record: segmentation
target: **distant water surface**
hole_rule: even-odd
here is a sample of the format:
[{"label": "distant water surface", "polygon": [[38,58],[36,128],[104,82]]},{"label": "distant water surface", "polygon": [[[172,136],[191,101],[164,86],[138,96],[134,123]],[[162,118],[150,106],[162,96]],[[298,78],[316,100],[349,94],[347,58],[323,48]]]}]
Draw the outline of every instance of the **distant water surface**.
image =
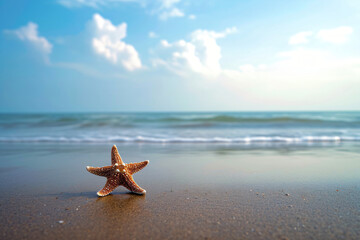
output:
[{"label": "distant water surface", "polygon": [[360,142],[360,112],[216,112],[200,113],[192,112],[190,113],[102,113],[56,114],[0,114],[0,142],[130,142],[153,143],[179,143],[183,142],[196,143],[236,143],[252,145],[259,144],[302,144],[323,143]]}]

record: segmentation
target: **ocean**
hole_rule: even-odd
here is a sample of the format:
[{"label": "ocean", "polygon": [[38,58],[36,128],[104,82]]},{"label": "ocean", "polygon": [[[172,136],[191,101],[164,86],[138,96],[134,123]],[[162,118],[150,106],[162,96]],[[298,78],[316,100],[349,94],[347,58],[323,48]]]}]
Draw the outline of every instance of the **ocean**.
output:
[{"label": "ocean", "polygon": [[168,143],[217,143],[255,145],[289,144],[287,145],[338,144],[344,142],[360,142],[360,112],[189,112],[183,113],[165,112],[163,113],[77,113],[55,114],[0,114],[0,142],[51,142],[60,143],[64,142],[95,143],[115,143],[120,142],[157,143],[161,144]]}]

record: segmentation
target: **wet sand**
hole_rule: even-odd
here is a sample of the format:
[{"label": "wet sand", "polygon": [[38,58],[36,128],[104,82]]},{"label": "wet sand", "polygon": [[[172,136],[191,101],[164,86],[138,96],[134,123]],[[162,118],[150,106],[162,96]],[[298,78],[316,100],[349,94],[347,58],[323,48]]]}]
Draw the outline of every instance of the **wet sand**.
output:
[{"label": "wet sand", "polygon": [[85,165],[101,166],[110,164],[110,144],[59,145],[53,144],[0,144],[0,189],[3,194],[0,197],[0,233],[2,239],[120,239],[308,239],[360,239],[360,157],[359,146],[295,146],[263,146],[257,147],[226,145],[175,145],[145,144],[117,145],[125,163],[150,159],[150,164],[134,176],[137,183],[148,191],[145,196],[132,195],[124,188],[120,187],[109,196],[100,198],[95,193],[105,184],[105,179],[86,172]]}]

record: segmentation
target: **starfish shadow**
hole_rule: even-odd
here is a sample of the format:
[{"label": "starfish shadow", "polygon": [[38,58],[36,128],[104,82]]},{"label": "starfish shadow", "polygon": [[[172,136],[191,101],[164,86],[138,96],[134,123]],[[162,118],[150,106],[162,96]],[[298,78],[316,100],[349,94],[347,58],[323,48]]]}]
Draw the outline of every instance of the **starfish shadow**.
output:
[{"label": "starfish shadow", "polygon": [[122,193],[110,194],[104,197],[97,197],[96,202],[101,202],[107,204],[117,204],[123,206],[125,205],[123,204],[128,204],[137,202],[141,200],[145,200],[145,195],[140,195],[130,192],[120,192]]},{"label": "starfish shadow", "polygon": [[111,194],[105,197],[99,197],[95,202],[98,206],[98,207],[102,209],[102,214],[109,218],[117,218],[118,220],[122,219],[131,218],[144,214],[145,204],[145,195],[139,195],[131,193],[125,192],[118,194]]},{"label": "starfish shadow", "polygon": [[115,199],[119,200],[117,196],[129,196],[129,198],[136,198],[145,199],[145,195],[141,195],[131,192],[115,192],[103,197],[98,196],[95,191],[90,191],[92,192],[62,192],[58,193],[46,194],[41,195],[41,196],[46,197],[54,197],[62,199],[68,199],[75,198],[84,197],[88,199],[96,199],[96,203],[97,201],[101,201],[101,199],[104,199],[114,197],[113,199]]}]

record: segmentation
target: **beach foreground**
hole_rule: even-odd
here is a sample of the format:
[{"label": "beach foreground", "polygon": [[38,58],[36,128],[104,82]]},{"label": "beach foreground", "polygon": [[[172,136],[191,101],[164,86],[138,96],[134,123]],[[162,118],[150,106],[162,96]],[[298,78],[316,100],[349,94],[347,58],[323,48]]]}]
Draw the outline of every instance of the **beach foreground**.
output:
[{"label": "beach foreground", "polygon": [[125,188],[119,187],[109,196],[100,198],[95,194],[105,184],[105,179],[86,172],[86,165],[99,166],[110,165],[110,154],[111,144],[39,144],[1,143],[0,148],[1,159],[0,168],[0,210],[1,216],[0,225],[1,239],[95,239],[99,238],[116,239],[175,239],[192,238],[211,239],[358,239],[360,235],[360,175],[360,156],[359,145],[349,144],[306,146],[256,146],[207,144],[116,144],[125,163],[136,162],[149,159],[151,164],[134,176],[135,181],[148,192],[143,196],[131,194]]}]

